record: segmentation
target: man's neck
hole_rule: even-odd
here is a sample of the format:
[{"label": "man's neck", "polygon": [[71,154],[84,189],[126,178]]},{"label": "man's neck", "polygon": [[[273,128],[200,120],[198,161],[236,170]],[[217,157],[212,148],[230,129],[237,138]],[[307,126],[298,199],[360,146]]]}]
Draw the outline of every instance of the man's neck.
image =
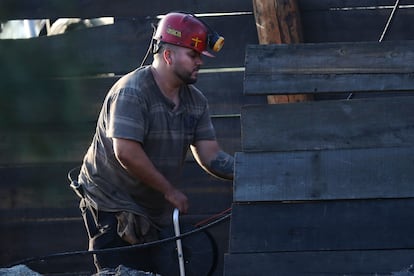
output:
[{"label": "man's neck", "polygon": [[152,73],[154,77],[156,83],[163,95],[172,101],[177,107],[179,104],[179,93],[181,85],[177,84],[174,84],[174,80],[171,79],[167,74],[163,74],[162,70],[158,70],[157,66],[152,65],[151,68]]}]

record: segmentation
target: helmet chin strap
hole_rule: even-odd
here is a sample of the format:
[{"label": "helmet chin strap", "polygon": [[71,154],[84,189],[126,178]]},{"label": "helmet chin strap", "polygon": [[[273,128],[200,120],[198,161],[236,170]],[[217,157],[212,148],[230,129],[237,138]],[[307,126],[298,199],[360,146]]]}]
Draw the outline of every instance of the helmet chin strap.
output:
[{"label": "helmet chin strap", "polygon": [[153,38],[155,34],[156,30],[156,26],[153,24],[151,24],[151,25],[153,29],[153,34],[152,34],[148,49],[140,65],[140,67],[144,66],[148,57],[150,53],[151,52],[153,53],[151,54],[156,54],[159,50],[160,46],[160,42],[159,41],[155,41]]},{"label": "helmet chin strap", "polygon": [[161,41],[160,41],[153,39],[152,42],[153,46],[152,48],[152,52],[153,54],[157,54],[159,51],[163,42]]}]

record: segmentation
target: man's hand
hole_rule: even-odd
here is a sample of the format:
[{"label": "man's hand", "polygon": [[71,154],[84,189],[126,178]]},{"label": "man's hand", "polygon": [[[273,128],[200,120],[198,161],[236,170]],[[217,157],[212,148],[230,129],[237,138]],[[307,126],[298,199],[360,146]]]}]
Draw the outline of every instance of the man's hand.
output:
[{"label": "man's hand", "polygon": [[167,201],[168,201],[182,213],[187,213],[188,209],[188,200],[185,194],[180,191],[179,190],[174,188],[170,190],[164,195]]}]

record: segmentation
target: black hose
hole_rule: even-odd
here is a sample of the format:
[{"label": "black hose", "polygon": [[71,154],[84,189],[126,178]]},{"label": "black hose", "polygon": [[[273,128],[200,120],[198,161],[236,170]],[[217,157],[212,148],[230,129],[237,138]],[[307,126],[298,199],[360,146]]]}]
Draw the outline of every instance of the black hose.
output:
[{"label": "black hose", "polygon": [[81,255],[83,256],[95,254],[106,253],[121,251],[143,248],[154,246],[173,241],[175,241],[179,239],[183,239],[189,236],[197,233],[207,229],[225,220],[231,216],[231,213],[230,213],[210,223],[190,231],[184,233],[180,235],[151,242],[120,247],[101,249],[86,251],[88,250],[75,251],[58,253],[42,256],[26,258],[17,262],[11,263],[8,267],[40,261],[44,261],[49,259],[63,257],[68,257],[77,255]]}]

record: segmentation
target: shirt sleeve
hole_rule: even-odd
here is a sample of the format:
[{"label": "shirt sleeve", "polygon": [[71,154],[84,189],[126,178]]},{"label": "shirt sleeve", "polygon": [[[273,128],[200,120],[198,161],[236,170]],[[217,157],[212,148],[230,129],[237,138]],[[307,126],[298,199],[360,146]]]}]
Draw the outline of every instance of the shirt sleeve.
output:
[{"label": "shirt sleeve", "polygon": [[108,104],[106,133],[107,137],[114,138],[121,138],[133,140],[140,142],[143,142],[147,123],[147,109],[145,101],[133,88],[123,88],[113,95],[111,100]]},{"label": "shirt sleeve", "polygon": [[208,106],[208,104],[207,103],[204,109],[204,112],[202,113],[197,125],[194,138],[194,143],[201,140],[216,140],[216,136],[214,127],[212,123]]}]

